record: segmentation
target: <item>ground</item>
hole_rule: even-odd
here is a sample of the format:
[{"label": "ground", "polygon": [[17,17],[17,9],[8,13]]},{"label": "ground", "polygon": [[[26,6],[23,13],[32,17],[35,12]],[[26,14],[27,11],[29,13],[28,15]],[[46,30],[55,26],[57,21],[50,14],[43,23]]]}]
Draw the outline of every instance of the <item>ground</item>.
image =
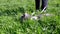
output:
[{"label": "ground", "polygon": [[50,13],[56,15],[52,17],[50,16],[48,17],[44,16],[44,18],[37,21],[38,20],[26,20],[22,23],[20,19],[21,15],[25,12],[31,13],[35,11],[35,5],[34,1],[36,0],[0,0],[0,34],[60,34],[60,0],[48,0],[48,6],[46,11],[48,11],[45,13]]}]

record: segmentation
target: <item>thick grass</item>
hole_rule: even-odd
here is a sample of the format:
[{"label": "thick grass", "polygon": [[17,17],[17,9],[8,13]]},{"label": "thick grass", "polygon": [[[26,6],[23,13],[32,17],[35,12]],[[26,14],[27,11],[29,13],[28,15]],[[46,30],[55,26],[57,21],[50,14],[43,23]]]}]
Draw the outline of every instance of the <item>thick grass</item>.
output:
[{"label": "thick grass", "polygon": [[47,13],[51,13],[55,15],[56,16],[48,16],[50,17],[45,16],[41,19],[37,21],[38,20],[25,20],[22,24],[20,18],[23,13],[25,12],[29,12],[30,13],[34,11],[35,11],[35,5],[34,1],[36,0],[0,0],[0,34],[60,34],[60,0],[48,0],[48,4]]}]

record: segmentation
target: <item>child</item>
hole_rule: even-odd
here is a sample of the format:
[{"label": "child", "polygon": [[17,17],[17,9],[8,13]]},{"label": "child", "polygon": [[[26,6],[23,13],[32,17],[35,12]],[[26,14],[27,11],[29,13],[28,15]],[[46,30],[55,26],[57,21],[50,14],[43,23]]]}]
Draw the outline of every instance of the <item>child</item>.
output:
[{"label": "child", "polygon": [[[41,10],[43,11],[41,13],[46,10],[47,7],[47,2],[48,2],[48,0],[42,0]],[[36,6],[36,10],[38,10],[39,11],[39,8],[40,8],[40,0],[35,0],[35,6]],[[25,14],[23,14],[23,16],[21,17],[21,19],[23,21],[23,19],[26,19],[31,16],[30,15],[26,13]],[[35,12],[32,13],[33,16],[35,14]],[[37,12],[36,12],[37,13]],[[34,18],[35,18],[35,17]]]}]

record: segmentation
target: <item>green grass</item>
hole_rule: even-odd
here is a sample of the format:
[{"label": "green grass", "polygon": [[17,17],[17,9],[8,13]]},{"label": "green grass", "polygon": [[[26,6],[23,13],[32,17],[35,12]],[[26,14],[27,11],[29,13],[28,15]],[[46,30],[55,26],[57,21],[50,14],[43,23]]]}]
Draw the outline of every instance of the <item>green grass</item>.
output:
[{"label": "green grass", "polygon": [[22,23],[20,22],[20,18],[23,13],[26,12],[30,12],[30,13],[34,11],[35,11],[35,5],[34,1],[36,0],[0,0],[0,34],[60,34],[60,0],[48,0],[48,4],[47,13],[51,13],[55,15],[56,16],[47,17],[45,16],[41,19],[37,21],[33,20],[26,20]]}]

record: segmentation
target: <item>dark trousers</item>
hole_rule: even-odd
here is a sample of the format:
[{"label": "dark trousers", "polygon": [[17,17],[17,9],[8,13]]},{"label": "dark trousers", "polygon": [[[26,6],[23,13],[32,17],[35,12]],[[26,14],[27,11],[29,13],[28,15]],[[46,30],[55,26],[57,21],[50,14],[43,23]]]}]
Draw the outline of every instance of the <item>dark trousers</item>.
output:
[{"label": "dark trousers", "polygon": [[[44,7],[47,7],[48,0],[41,0],[42,2],[41,8],[43,11]],[[36,10],[39,10],[40,6],[40,0],[35,0]]]}]

